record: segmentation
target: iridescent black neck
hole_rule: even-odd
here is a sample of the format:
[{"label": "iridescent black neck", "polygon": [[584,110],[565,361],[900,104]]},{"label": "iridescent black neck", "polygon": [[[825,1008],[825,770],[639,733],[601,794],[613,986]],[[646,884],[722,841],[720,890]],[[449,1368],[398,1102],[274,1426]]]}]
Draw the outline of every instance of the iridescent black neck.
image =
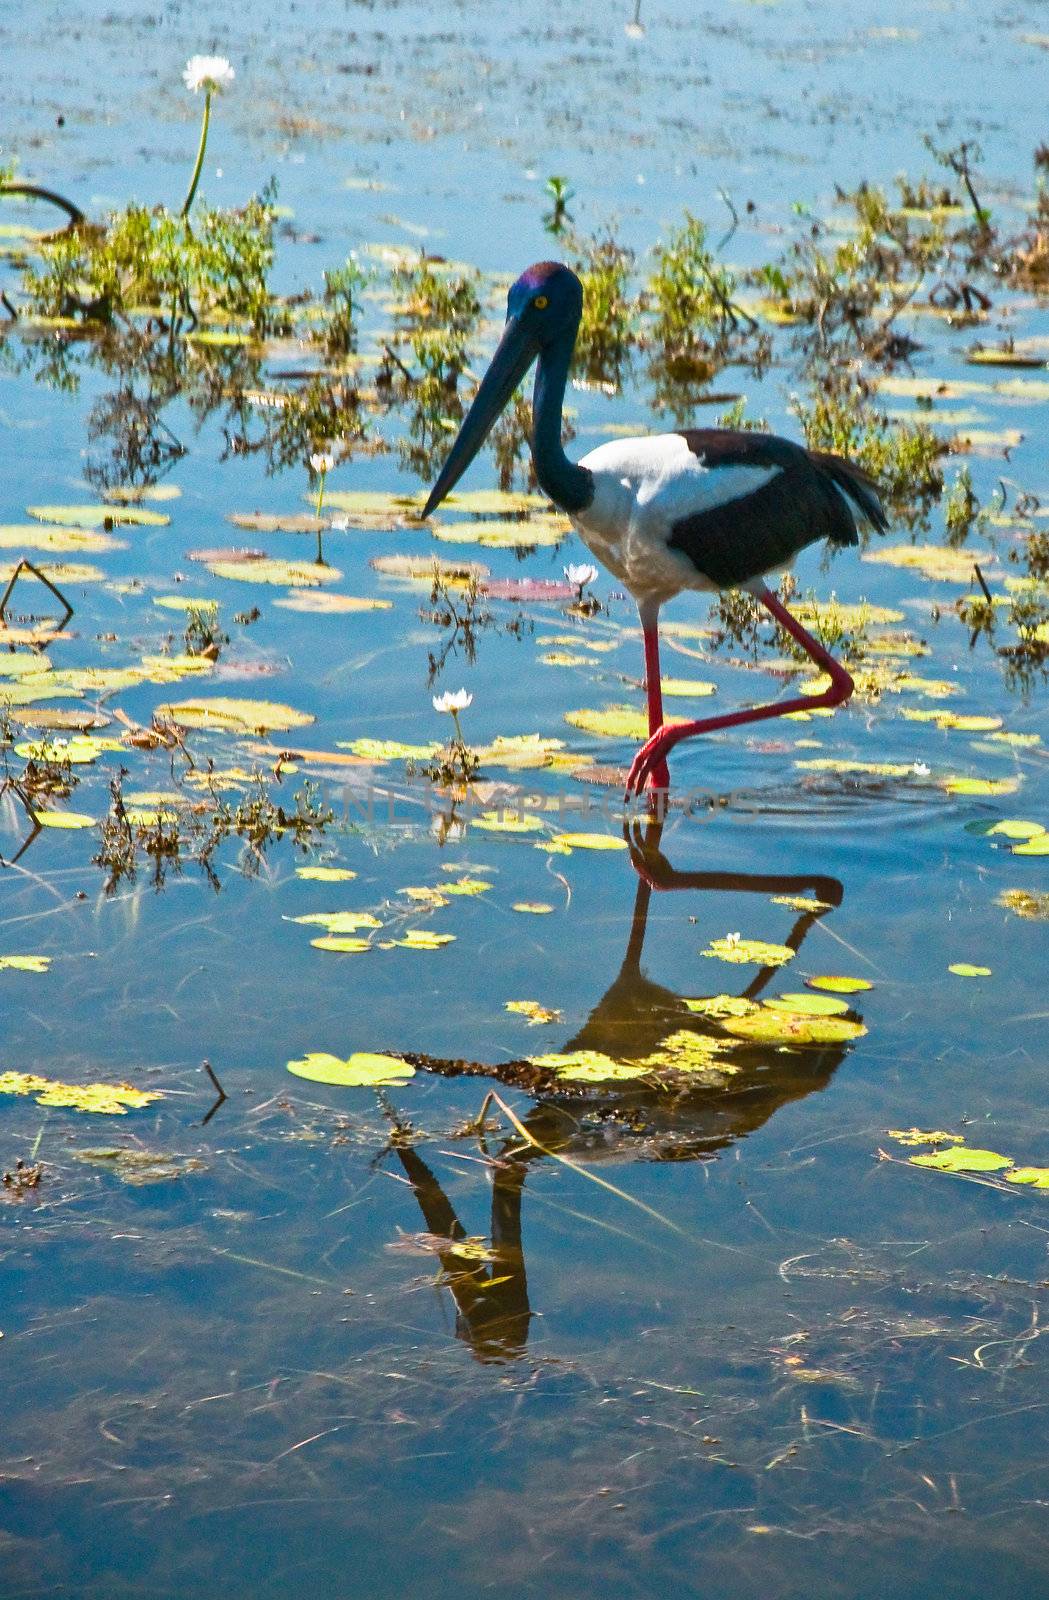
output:
[{"label": "iridescent black neck", "polygon": [[592,475],[587,469],[569,461],[562,446],[562,410],[574,340],[574,332],[563,342],[543,349],[539,358],[534,386],[532,455],[538,481],[544,492],[560,507],[570,513],[582,511],[592,501],[594,488]]}]

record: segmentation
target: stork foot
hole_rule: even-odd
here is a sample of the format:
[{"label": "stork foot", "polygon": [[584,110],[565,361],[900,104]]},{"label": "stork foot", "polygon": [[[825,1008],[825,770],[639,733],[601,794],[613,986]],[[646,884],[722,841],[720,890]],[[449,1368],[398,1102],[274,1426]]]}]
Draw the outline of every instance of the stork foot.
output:
[{"label": "stork foot", "polygon": [[635,756],[626,780],[625,799],[629,801],[646,790],[654,793],[668,790],[670,781],[666,755],[669,746],[666,736],[666,729],[661,727],[642,745]]}]

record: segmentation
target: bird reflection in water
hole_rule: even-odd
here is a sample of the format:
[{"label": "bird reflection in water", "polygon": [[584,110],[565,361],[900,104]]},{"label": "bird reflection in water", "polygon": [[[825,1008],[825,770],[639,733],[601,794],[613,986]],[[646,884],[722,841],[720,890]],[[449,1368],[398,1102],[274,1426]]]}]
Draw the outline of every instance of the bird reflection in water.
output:
[{"label": "bird reflection in water", "polygon": [[[456,1332],[482,1363],[507,1361],[524,1352],[531,1316],[520,1226],[523,1192],[529,1166],[552,1152],[588,1164],[604,1159],[704,1160],[761,1127],[779,1107],[826,1086],[848,1050],[848,1042],[790,1047],[730,1039],[716,1018],[695,1013],[682,996],[648,978],[641,967],[652,893],[667,891],[720,894],[748,893],[795,898],[797,915],[785,943],[796,954],[814,924],[841,905],[842,883],[826,875],[747,874],[723,871],[677,871],[661,851],[662,821],[652,817],[627,832],[630,858],[638,879],[627,947],[618,975],[563,1052],[594,1051],[618,1060],[637,1060],[656,1051],[669,1035],[681,1031],[733,1044],[733,1074],[710,1081],[658,1087],[642,1080],[611,1084],[569,1085],[525,1060],[499,1065],[405,1054],[415,1065],[446,1076],[481,1076],[530,1091],[537,1101],[522,1123],[532,1144],[515,1132],[492,1150],[487,1143],[482,1119],[476,1130],[492,1179],[492,1207],[489,1243],[468,1234],[434,1173],[402,1131],[391,1143],[412,1188],[456,1308]],[[741,998],[755,1002],[781,968],[763,967],[742,992]]]}]

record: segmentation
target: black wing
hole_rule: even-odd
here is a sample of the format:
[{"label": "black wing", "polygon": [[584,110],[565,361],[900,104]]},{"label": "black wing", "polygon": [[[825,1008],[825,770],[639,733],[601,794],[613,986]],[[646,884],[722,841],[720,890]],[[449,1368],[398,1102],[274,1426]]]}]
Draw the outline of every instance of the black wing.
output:
[{"label": "black wing", "polygon": [[682,434],[694,454],[712,469],[742,465],[777,469],[775,475],[758,490],[677,521],[667,543],[687,556],[699,572],[721,588],[738,586],[788,563],[802,548],[825,539],[839,546],[857,545],[856,510],[881,533],[888,527],[874,481],[861,469],[837,455],[808,451],[790,441],[762,433],[721,430],[692,430]]}]

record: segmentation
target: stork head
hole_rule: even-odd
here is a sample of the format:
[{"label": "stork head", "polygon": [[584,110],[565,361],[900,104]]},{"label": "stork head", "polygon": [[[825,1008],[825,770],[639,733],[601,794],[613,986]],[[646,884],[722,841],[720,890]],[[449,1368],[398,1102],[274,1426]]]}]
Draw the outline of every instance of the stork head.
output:
[{"label": "stork head", "polygon": [[508,292],[506,322],[503,335],[422,514],[425,519],[442,501],[472,462],[527,370],[541,353],[563,345],[572,348],[582,309],[582,285],[571,269],[557,262],[541,262],[528,267]]}]

